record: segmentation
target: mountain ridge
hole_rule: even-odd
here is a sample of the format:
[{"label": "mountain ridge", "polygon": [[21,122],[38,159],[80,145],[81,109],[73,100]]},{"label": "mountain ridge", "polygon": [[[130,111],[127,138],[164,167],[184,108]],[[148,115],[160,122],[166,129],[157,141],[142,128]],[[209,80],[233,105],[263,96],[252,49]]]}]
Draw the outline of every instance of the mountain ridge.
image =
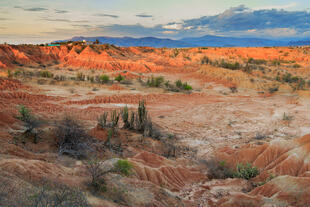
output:
[{"label": "mountain ridge", "polygon": [[136,38],[132,37],[115,37],[103,36],[91,37],[77,36],[70,38],[72,39],[54,41],[53,43],[57,42],[74,41],[80,41],[84,40],[89,41],[95,41],[98,39],[100,43],[105,44],[113,44],[117,46],[125,47],[138,46],[142,46],[160,48],[164,47],[171,48],[201,47],[261,47],[284,46],[299,46],[310,45],[310,39],[300,39],[292,40],[294,39],[284,40],[276,40],[264,38],[246,37],[229,37],[209,35],[207,35],[200,37],[189,37],[176,40],[171,39],[167,38],[147,37]]}]

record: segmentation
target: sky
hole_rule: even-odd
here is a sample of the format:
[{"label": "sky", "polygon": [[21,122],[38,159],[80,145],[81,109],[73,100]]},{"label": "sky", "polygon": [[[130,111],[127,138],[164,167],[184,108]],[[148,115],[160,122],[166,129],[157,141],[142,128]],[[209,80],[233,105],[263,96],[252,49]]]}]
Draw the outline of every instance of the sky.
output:
[{"label": "sky", "polygon": [[205,35],[231,36],[238,37],[259,37],[275,39],[294,38],[310,38],[310,0],[304,0],[198,0],[51,0],[0,0],[0,43],[43,43],[57,40],[68,39],[74,36],[106,36],[121,37],[125,36],[138,37],[147,37],[151,36],[162,38],[179,39],[187,37],[197,37]]}]

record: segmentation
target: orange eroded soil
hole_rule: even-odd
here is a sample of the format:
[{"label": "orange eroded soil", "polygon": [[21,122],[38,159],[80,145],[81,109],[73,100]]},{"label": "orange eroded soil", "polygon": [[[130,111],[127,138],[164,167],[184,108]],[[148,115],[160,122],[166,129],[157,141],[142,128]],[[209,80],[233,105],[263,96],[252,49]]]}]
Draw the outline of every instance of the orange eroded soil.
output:
[{"label": "orange eroded soil", "polygon": [[[291,86],[285,83],[277,82],[273,79],[279,71],[287,71],[306,79],[310,77],[308,48],[207,48],[178,49],[124,48],[103,46],[89,47],[49,47],[0,45],[0,67],[2,71],[17,70],[18,65],[28,71],[41,71],[44,65],[47,69],[58,75],[75,75],[76,71],[92,74],[91,70],[96,70],[94,74],[108,73],[113,78],[120,74],[125,77],[127,82],[103,84],[68,79],[63,82],[41,77],[17,76],[13,78],[0,77],[0,175],[9,175],[16,180],[20,179],[31,183],[44,178],[78,187],[89,193],[87,183],[90,179],[83,162],[57,154],[57,147],[53,133],[53,123],[66,114],[72,115],[84,123],[90,135],[100,142],[106,142],[109,130],[97,127],[97,117],[105,111],[120,110],[127,105],[130,111],[136,110],[139,101],[145,100],[149,115],[155,125],[164,133],[173,135],[173,144],[177,150],[174,157],[167,157],[170,142],[147,138],[134,131],[119,129],[113,141],[117,144],[121,143],[123,147],[122,157],[128,159],[133,165],[133,174],[128,177],[112,173],[106,176],[108,186],[125,186],[130,195],[123,195],[127,205],[119,205],[113,201],[115,195],[110,191],[112,200],[102,200],[98,197],[87,197],[96,206],[189,206],[265,206],[271,203],[286,206],[306,206],[310,204],[308,179],[310,170],[309,159],[309,143],[310,125],[310,106],[308,85],[302,90],[293,91]],[[212,157],[225,161],[232,170],[238,163],[248,162],[259,168],[261,175],[250,181],[232,178],[222,180],[207,178],[208,168],[199,162]],[[21,122],[15,118],[18,105],[25,105],[36,115],[48,121],[43,128],[45,137],[37,145],[28,140],[24,143],[14,143],[14,136],[23,129]],[[243,62],[250,58],[283,61],[281,68],[269,66],[270,71],[265,68],[265,79],[262,71],[258,70],[248,73],[241,70],[231,70],[209,65],[201,65],[200,61],[205,55],[214,60],[222,59]],[[153,88],[141,83],[151,76],[162,76],[172,84],[179,79],[192,85],[194,90],[190,92],[173,92],[163,88]],[[118,157],[107,149],[97,146],[107,158]],[[271,173],[277,177],[254,188],[251,182],[265,182]],[[285,61],[293,61],[300,64],[300,68],[287,67]],[[279,92],[269,93],[268,89],[275,85],[279,86]],[[231,90],[232,86],[238,88],[234,94]],[[284,113],[290,117],[286,119]]]}]

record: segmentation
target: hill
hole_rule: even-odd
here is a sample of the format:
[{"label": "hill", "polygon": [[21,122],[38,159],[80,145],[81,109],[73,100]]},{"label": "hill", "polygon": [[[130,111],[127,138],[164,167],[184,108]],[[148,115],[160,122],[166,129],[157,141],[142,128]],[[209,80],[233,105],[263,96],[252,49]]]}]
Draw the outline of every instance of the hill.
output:
[{"label": "hill", "polygon": [[59,40],[54,42],[75,41],[80,41],[84,40],[89,41],[95,41],[98,39],[100,43],[105,44],[113,44],[117,46],[125,47],[138,46],[142,46],[160,48],[164,47],[171,48],[201,47],[261,47],[284,46],[297,46],[310,45],[310,39],[300,40],[291,40],[293,39],[285,40],[277,40],[261,38],[256,38],[226,37],[220,36],[206,35],[201,37],[190,37],[177,40],[152,37],[135,38],[131,37],[109,37],[105,36],[91,37],[77,36],[70,39],[64,40]]}]

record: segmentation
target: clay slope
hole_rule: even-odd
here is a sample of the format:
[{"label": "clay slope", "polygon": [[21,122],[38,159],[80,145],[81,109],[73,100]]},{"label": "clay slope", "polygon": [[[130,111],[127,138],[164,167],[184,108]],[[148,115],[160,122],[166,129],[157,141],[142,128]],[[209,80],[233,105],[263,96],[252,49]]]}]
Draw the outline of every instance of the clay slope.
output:
[{"label": "clay slope", "polygon": [[258,146],[247,145],[237,150],[229,148],[220,149],[217,153],[218,153],[218,157],[222,160],[224,160],[232,167],[239,163],[244,163],[248,162],[259,168],[261,171],[260,178],[264,178],[271,173],[275,175],[287,175],[305,177],[310,177],[310,135],[303,136],[304,137],[290,141],[276,140],[270,142],[270,143]]},{"label": "clay slope", "polygon": [[261,172],[259,176],[253,180],[258,181],[265,181],[271,174],[277,177],[263,185],[256,188],[248,194],[236,194],[223,199],[218,204],[218,206],[248,206],[259,207],[271,204],[278,206],[309,206],[310,202],[309,198],[310,192],[310,158],[309,154],[310,150],[310,134],[303,137],[291,141],[275,140],[270,143],[258,146],[252,146],[248,145],[238,149],[225,148],[218,151],[218,157],[232,167],[239,163],[244,163],[248,162],[259,168]]},{"label": "clay slope", "polygon": [[167,159],[163,157],[152,153],[146,152],[142,152],[129,159],[132,164],[134,165],[134,169],[140,180],[150,181],[155,184],[166,188],[172,191],[178,191],[182,189],[186,184],[190,184],[202,181],[206,179],[205,175],[197,171],[191,170],[173,161]]},{"label": "clay slope", "polygon": [[203,48],[181,49],[154,48],[142,47],[134,47],[124,48],[107,45],[97,45],[85,46],[81,45],[73,46],[63,46],[55,47],[26,45],[0,45],[0,68],[10,68],[23,65],[28,66],[51,65],[58,65],[61,67],[65,67],[91,69],[118,70],[124,70],[144,72],[155,72],[174,68],[180,70],[180,68],[193,69],[197,70],[201,60],[205,55],[212,60],[218,60],[225,59],[232,62],[237,61],[242,63],[250,58],[268,60],[266,61],[279,60],[286,62],[295,62],[304,66],[308,66],[310,59],[308,54],[309,48],[234,48]]},{"label": "clay slope", "polygon": [[310,205],[310,178],[308,177],[279,176],[266,184],[255,189],[248,194],[238,193],[229,197],[224,198],[216,204],[221,207],[238,207],[242,206],[261,207],[271,206],[280,207],[305,207]]},{"label": "clay slope", "polygon": [[29,66],[52,65],[58,64],[61,67],[79,68],[88,69],[117,70],[125,70],[143,72],[152,72],[161,71],[169,67],[182,66],[192,63],[188,60],[187,60],[182,57],[176,59],[169,57],[169,51],[166,51],[167,55],[155,52],[155,49],[142,48],[121,48],[110,46],[76,46],[70,47],[68,46],[52,47],[24,45],[20,46],[0,45],[0,68],[12,68],[18,66]]}]

